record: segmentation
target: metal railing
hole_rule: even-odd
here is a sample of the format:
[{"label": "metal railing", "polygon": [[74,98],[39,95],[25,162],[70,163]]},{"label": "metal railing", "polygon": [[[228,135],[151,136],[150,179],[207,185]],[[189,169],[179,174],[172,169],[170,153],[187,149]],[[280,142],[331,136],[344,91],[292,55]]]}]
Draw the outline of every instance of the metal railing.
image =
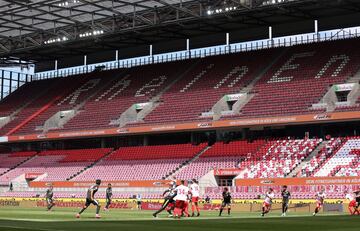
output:
[{"label": "metal railing", "polygon": [[246,52],[273,48],[293,46],[303,44],[307,44],[319,42],[340,40],[344,39],[357,38],[360,36],[360,27],[352,27],[348,28],[314,33],[287,36],[261,40],[224,45],[215,46],[203,48],[186,50],[154,55],[150,56],[145,56],[113,61],[67,68],[43,72],[36,73],[32,80],[46,79],[48,78],[63,77],[87,73],[91,72],[100,67],[105,70],[108,70],[124,68],[129,68],[146,65],[162,63],[213,56],[234,53]]}]

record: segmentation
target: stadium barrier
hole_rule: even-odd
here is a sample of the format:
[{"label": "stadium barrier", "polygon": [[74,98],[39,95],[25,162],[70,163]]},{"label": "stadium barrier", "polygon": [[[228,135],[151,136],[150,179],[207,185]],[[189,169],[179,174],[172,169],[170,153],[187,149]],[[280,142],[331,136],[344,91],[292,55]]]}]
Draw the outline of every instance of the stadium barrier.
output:
[{"label": "stadium barrier", "polygon": [[23,141],[45,140],[84,137],[96,137],[112,135],[131,134],[137,134],[152,133],[170,131],[185,131],[205,129],[226,128],[234,127],[268,125],[284,125],[317,122],[329,122],[350,120],[359,118],[359,112],[353,111],[355,112],[338,112],[315,114],[270,117],[246,119],[228,120],[223,120],[208,122],[197,122],[183,123],[148,126],[143,126],[124,128],[113,128],[97,130],[89,130],[65,132],[51,132],[39,135],[40,134],[16,135],[0,137],[0,143]]}]

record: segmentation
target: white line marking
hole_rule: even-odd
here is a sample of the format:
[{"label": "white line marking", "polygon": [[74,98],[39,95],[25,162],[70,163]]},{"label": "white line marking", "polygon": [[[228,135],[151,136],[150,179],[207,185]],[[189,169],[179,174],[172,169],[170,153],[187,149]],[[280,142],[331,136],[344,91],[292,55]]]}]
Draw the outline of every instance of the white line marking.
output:
[{"label": "white line marking", "polygon": [[9,228],[13,229],[28,230],[44,231],[65,231],[63,230],[47,229],[33,228],[28,227],[16,226],[6,226],[0,225],[1,228]]}]

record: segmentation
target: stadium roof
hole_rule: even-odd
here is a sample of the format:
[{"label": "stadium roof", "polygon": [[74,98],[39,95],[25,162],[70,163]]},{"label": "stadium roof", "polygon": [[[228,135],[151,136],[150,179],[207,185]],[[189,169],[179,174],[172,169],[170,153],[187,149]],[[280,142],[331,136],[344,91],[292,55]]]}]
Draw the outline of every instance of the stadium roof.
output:
[{"label": "stadium roof", "polygon": [[[265,28],[269,26],[279,25],[291,22],[310,21],[315,19],[341,17],[359,14],[360,8],[359,1],[351,0],[224,0],[93,0],[0,0],[0,58],[8,57],[39,61],[50,60],[108,50],[113,50],[157,43],[168,41],[205,36],[237,31],[242,33],[247,32],[252,28]],[[342,21],[334,19],[333,28],[351,24],[349,20]],[[215,9],[223,9],[222,13],[215,13]],[[225,7],[232,7],[231,11],[225,11]],[[351,21],[355,25],[357,20]],[[268,4],[270,2],[278,4]]]}]

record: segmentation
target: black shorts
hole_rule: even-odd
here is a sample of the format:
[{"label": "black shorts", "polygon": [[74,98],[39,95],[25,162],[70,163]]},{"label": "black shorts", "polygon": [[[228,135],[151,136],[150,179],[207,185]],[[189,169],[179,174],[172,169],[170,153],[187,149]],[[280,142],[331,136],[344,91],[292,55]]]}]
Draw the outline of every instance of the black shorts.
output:
[{"label": "black shorts", "polygon": [[286,200],[284,201],[283,199],[282,204],[284,206],[288,206],[289,202],[290,201]]},{"label": "black shorts", "polygon": [[54,200],[51,198],[47,198],[46,200],[48,204],[53,204]]},{"label": "black shorts", "polygon": [[222,207],[230,206],[231,205],[231,201],[225,200],[222,202]]},{"label": "black shorts", "polygon": [[99,206],[99,204],[97,200],[92,200],[88,198],[86,200],[85,206],[87,207],[91,205],[92,204],[96,206]]},{"label": "black shorts", "polygon": [[137,201],[137,205],[141,205],[143,203],[141,201]]}]

